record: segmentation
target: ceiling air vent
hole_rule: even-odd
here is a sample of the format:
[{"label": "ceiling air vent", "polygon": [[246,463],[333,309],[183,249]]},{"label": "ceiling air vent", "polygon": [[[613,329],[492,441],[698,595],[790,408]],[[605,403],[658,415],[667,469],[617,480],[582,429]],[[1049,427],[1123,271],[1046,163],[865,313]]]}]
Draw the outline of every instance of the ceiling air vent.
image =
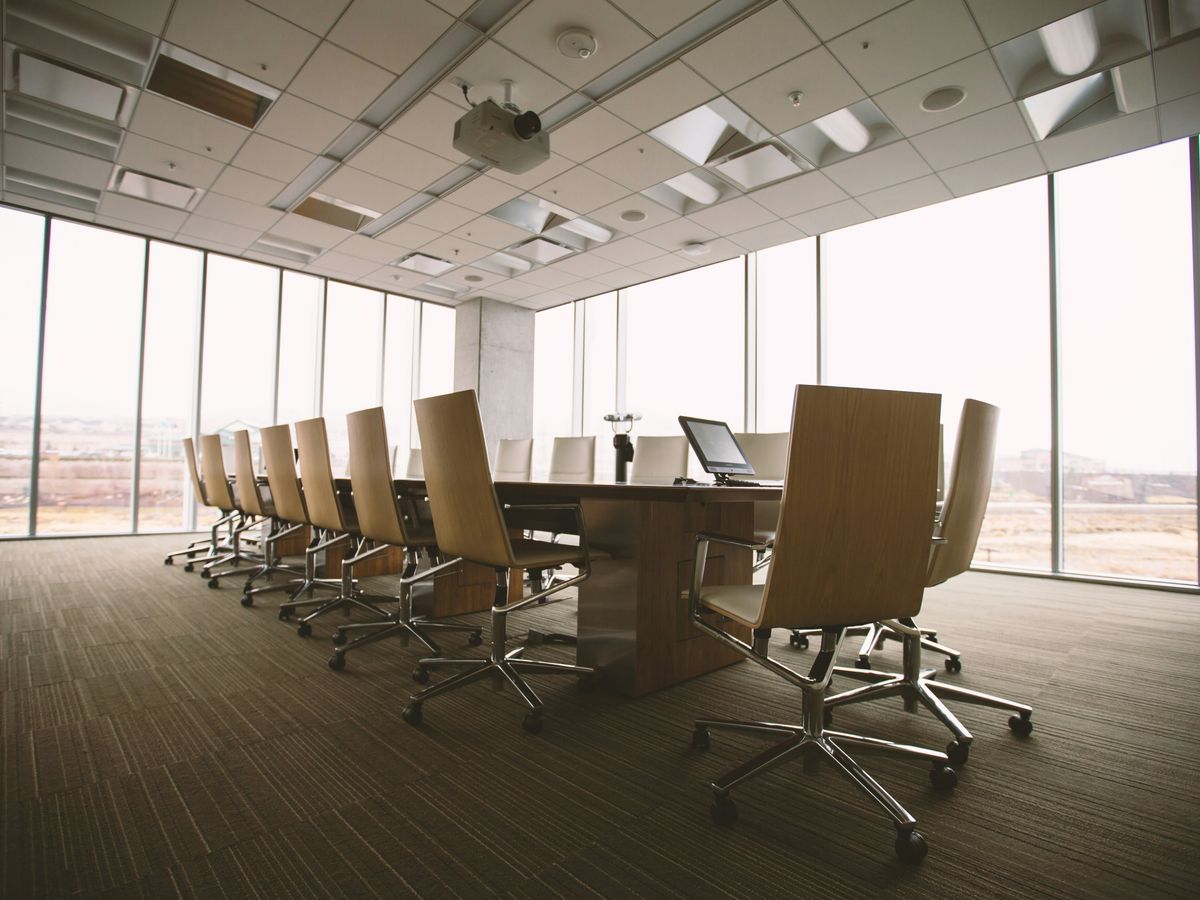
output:
[{"label": "ceiling air vent", "polygon": [[294,208],[292,212],[330,225],[352,231],[357,231],[363,226],[379,217],[377,211],[358,206],[325,194],[313,193]]},{"label": "ceiling air vent", "polygon": [[149,90],[247,128],[253,129],[279,94],[278,90],[225,67],[218,65],[180,48],[164,45],[153,68],[147,86]]},{"label": "ceiling air vent", "polygon": [[117,168],[109,190],[157,204],[185,210],[191,209],[195,204],[203,192],[195,187],[123,168]]},{"label": "ceiling air vent", "polygon": [[86,73],[71,66],[17,51],[13,63],[15,85],[20,94],[112,122],[117,122],[127,95],[125,87],[121,84]]},{"label": "ceiling air vent", "polygon": [[455,264],[445,260],[420,253],[412,253],[402,258],[395,263],[399,267],[424,274],[437,277],[454,268]]},{"label": "ceiling air vent", "polygon": [[4,174],[4,190],[9,193],[54,203],[87,212],[95,212],[101,195],[99,190],[38,173],[31,172],[8,166]]}]

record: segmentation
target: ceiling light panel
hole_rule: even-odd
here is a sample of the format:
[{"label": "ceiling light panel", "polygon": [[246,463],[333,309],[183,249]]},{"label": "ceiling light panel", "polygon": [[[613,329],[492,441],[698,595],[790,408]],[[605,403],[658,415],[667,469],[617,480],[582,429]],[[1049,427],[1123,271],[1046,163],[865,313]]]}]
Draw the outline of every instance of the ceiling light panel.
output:
[{"label": "ceiling light panel", "polygon": [[192,186],[123,168],[117,168],[110,189],[122,194],[146,201],[179,209],[187,210],[193,207],[203,192]]},{"label": "ceiling light panel", "polygon": [[184,104],[214,115],[249,129],[253,129],[280,93],[277,89],[196,55],[179,47],[164,45],[152,70],[147,89]]},{"label": "ceiling light panel", "polygon": [[722,97],[667,122],[649,132],[651,136],[697,165],[704,165],[742,150],[769,137],[769,133],[730,101]]},{"label": "ceiling light panel", "polygon": [[432,276],[439,276],[455,268],[455,264],[439,258],[420,253],[414,253],[406,256],[397,261],[396,265],[402,268]]},{"label": "ceiling light panel", "polygon": [[292,210],[296,214],[351,231],[358,231],[361,227],[377,218],[377,212],[347,202],[328,195],[313,193]]},{"label": "ceiling light panel", "polygon": [[536,238],[525,243],[512,248],[509,252],[517,256],[527,259],[536,264],[543,265],[554,261],[575,252],[572,248],[543,238]]},{"label": "ceiling light panel", "polygon": [[867,149],[880,147],[900,139],[901,135],[887,118],[871,100],[865,100],[835,111],[781,135],[781,139],[804,158],[819,166],[828,165],[862,152]]},{"label": "ceiling light panel", "polygon": [[797,175],[813,167],[778,142],[770,141],[740,152],[714,165],[713,169],[743,190],[748,191]]},{"label": "ceiling light panel", "polygon": [[732,188],[724,181],[705,169],[697,169],[674,177],[658,185],[645,189],[642,194],[680,215],[686,215],[713,204],[732,193]]},{"label": "ceiling light panel", "polygon": [[4,127],[6,133],[19,135],[67,149],[110,160],[115,158],[122,133],[117,125],[98,121],[90,117],[47,105],[13,93],[6,96]]},{"label": "ceiling light panel", "polygon": [[513,199],[492,210],[488,215],[535,235],[540,235],[546,230],[576,218],[576,213],[541,198],[529,194]]},{"label": "ceiling light panel", "polygon": [[4,190],[10,193],[54,203],[88,212],[95,212],[101,196],[101,190],[43,174],[29,171],[9,165],[4,168]]},{"label": "ceiling light panel", "polygon": [[16,88],[21,94],[111,122],[117,122],[127,95],[124,86],[115,82],[95,77],[69,66],[18,51],[15,55],[14,70]]},{"label": "ceiling light panel", "polygon": [[101,13],[64,0],[8,0],[4,24],[5,41],[52,59],[69,60],[81,69],[128,85],[141,85],[158,38]]}]

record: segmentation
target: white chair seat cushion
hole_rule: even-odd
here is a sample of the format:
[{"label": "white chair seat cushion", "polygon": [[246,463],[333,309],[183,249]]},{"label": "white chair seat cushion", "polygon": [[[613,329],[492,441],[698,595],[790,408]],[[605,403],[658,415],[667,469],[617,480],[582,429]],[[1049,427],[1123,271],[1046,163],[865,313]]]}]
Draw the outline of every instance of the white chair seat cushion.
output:
[{"label": "white chair seat cushion", "polygon": [[711,610],[748,626],[754,626],[759,618],[763,600],[763,585],[718,585],[701,588],[700,603]]}]

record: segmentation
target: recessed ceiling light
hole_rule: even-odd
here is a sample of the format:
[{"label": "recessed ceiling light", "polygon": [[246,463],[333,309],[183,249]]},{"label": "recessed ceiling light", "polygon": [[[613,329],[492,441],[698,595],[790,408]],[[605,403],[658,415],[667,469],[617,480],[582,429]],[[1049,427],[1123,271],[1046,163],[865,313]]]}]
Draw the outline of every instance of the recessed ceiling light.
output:
[{"label": "recessed ceiling light", "polygon": [[535,238],[516,247],[510,248],[510,252],[538,264],[546,264],[554,261],[575,251],[571,248],[543,238]]},{"label": "recessed ceiling light", "polygon": [[49,61],[17,51],[13,64],[16,89],[23,94],[109,121],[115,121],[120,113],[126,95],[123,85],[88,74],[67,65]]},{"label": "recessed ceiling light", "polygon": [[421,253],[414,253],[406,256],[397,261],[396,266],[429,275],[438,276],[454,268],[456,264]]},{"label": "recessed ceiling light", "polygon": [[637,209],[627,209],[620,213],[620,219],[627,222],[636,223],[644,221],[647,217],[644,211]]},{"label": "recessed ceiling light", "polygon": [[682,252],[690,256],[702,256],[708,254],[711,248],[707,243],[698,241],[692,241],[683,245]]},{"label": "recessed ceiling light", "polygon": [[116,192],[151,202],[180,209],[189,209],[201,192],[196,188],[191,186],[126,169],[117,169],[111,188]]},{"label": "recessed ceiling light", "polygon": [[937,89],[926,95],[919,105],[922,109],[929,112],[939,112],[948,110],[958,105],[965,99],[966,93],[961,87],[950,86]]}]

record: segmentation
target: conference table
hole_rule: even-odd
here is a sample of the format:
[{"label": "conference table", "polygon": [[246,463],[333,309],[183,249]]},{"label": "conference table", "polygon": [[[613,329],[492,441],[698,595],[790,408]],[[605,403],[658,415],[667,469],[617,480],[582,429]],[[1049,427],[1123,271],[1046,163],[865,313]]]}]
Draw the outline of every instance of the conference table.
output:
[{"label": "conference table", "polygon": [[[743,487],[655,482],[625,483],[603,482],[582,483],[500,481],[495,486],[502,503],[514,505],[568,503],[581,505],[589,544],[593,550],[592,576],[578,586],[578,663],[602,670],[601,683],[622,694],[639,696],[739,661],[742,656],[691,626],[684,594],[691,581],[697,532],[717,532],[751,540],[754,530],[753,502],[780,500],[780,486]],[[752,552],[719,544],[711,544],[705,574],[705,583],[751,583]],[[396,488],[419,493],[425,486],[421,480],[397,479]],[[464,611],[464,605],[442,602],[437,611]]]}]

